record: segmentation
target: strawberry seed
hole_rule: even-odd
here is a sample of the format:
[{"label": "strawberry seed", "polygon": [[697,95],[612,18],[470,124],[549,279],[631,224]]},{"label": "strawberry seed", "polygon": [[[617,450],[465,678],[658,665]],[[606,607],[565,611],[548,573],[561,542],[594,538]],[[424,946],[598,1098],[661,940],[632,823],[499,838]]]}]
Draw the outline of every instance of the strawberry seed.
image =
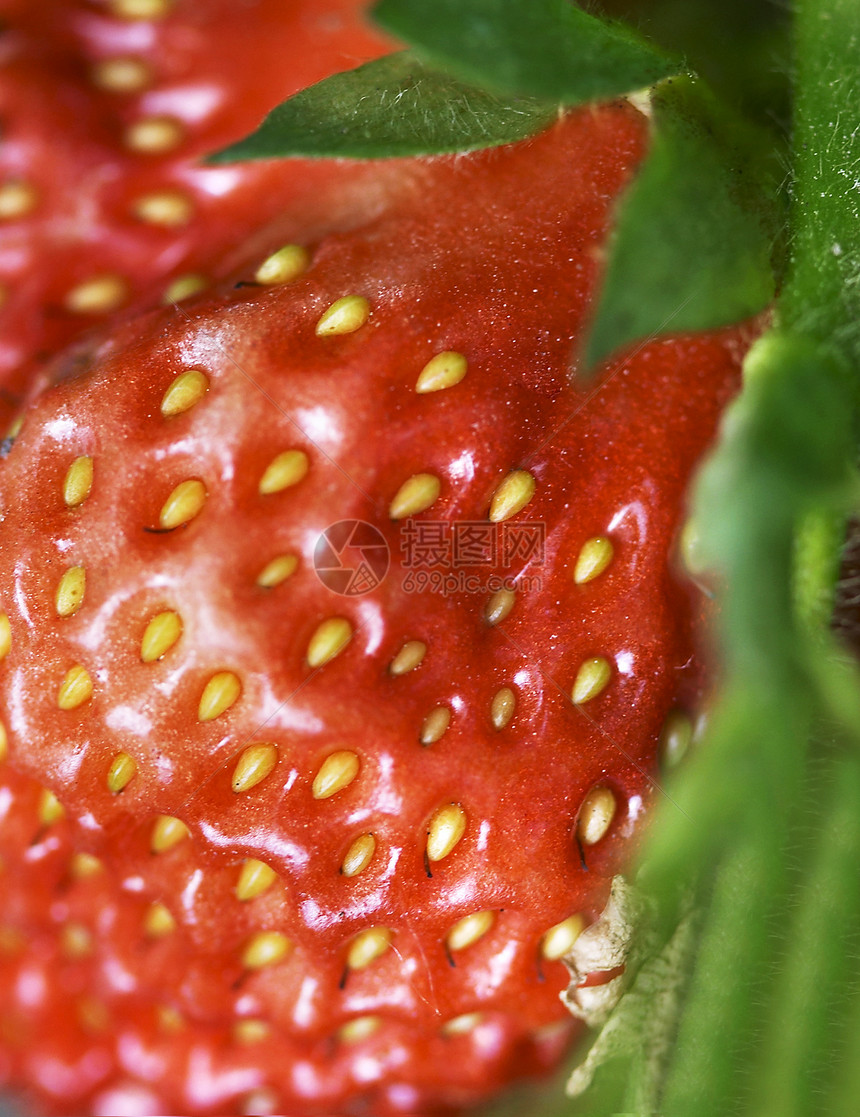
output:
[{"label": "strawberry seed", "polygon": [[243,966],[247,969],[256,970],[274,965],[283,960],[291,952],[293,944],[287,936],[280,932],[269,931],[258,933],[249,940],[242,953],[241,960]]},{"label": "strawberry seed", "polygon": [[360,770],[360,761],[358,756],[353,752],[346,750],[340,750],[328,756],[321,766],[313,782],[312,789],[313,797],[318,800],[330,798],[353,782]]},{"label": "strawberry seed", "polygon": [[249,746],[245,749],[235,767],[231,783],[234,792],[239,793],[249,790],[259,784],[272,772],[278,761],[278,749],[274,744],[260,743]]},{"label": "strawberry seed", "polygon": [[365,968],[387,951],[391,945],[392,935],[388,928],[382,926],[369,928],[358,935],[351,942],[347,956],[347,966],[352,970],[359,970]]},{"label": "strawberry seed", "polygon": [[329,306],[317,322],[315,329],[316,334],[321,337],[348,334],[356,331],[364,325],[369,317],[370,307],[368,300],[361,296],[355,295],[349,295],[339,299]]},{"label": "strawberry seed", "polygon": [[71,463],[65,477],[63,485],[63,499],[68,508],[77,507],[84,502],[90,493],[93,481],[93,459],[88,456],[80,456]]},{"label": "strawberry seed", "polygon": [[373,834],[367,833],[355,839],[349,848],[343,860],[340,871],[343,876],[350,877],[357,876],[367,868],[373,858],[376,848],[376,840]]},{"label": "strawberry seed", "polygon": [[451,803],[439,809],[432,818],[427,832],[426,855],[429,862],[438,862],[450,854],[463,837],[466,829],[466,813],[459,804]]},{"label": "strawberry seed", "polygon": [[465,949],[476,942],[490,931],[496,921],[496,913],[492,911],[480,911],[471,914],[461,919],[450,928],[445,940],[448,951],[455,952]]},{"label": "strawberry seed", "polygon": [[249,858],[244,861],[234,890],[237,899],[244,902],[256,897],[266,891],[277,878],[277,873],[268,865],[257,859]]},{"label": "strawberry seed", "polygon": [[305,247],[295,244],[288,244],[267,257],[257,269],[254,275],[255,282],[265,285],[280,285],[291,281],[307,270],[310,262],[310,255]]},{"label": "strawberry seed", "polygon": [[415,391],[420,394],[424,394],[446,389],[454,386],[464,379],[468,367],[466,358],[460,352],[446,351],[434,356],[422,369],[415,386]]}]

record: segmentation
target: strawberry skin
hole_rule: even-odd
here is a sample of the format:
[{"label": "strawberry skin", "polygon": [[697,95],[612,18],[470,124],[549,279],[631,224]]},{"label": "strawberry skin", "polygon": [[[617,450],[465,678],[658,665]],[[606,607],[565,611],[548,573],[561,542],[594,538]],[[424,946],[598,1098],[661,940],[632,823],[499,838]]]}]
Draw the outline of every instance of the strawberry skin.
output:
[{"label": "strawberry skin", "polygon": [[[31,408],[0,472],[4,533],[0,595],[10,637],[0,672],[0,714],[7,738],[8,806],[22,820],[1,853],[10,864],[4,935],[14,947],[0,969],[6,1014],[40,1038],[57,1017],[69,1059],[63,1099],[47,1097],[32,1054],[4,1038],[5,1077],[58,1112],[287,1112],[294,1116],[455,1113],[556,1064],[573,1030],[557,997],[567,981],[559,953],[604,908],[612,875],[629,861],[657,783],[664,726],[694,712],[705,685],[693,638],[701,596],[675,569],[686,483],[737,383],[746,331],[650,342],[606,370],[590,390],[572,379],[568,357],[587,319],[612,203],[642,156],[648,133],[643,117],[625,102],[575,112],[527,143],[465,157],[396,163],[379,170],[378,211],[307,233],[289,282],[261,286],[252,267],[181,315],[159,310],[55,366],[56,383]],[[313,569],[320,536],[342,520],[367,523],[387,545],[392,565],[375,589],[336,594]],[[481,566],[470,551],[415,560],[411,546],[464,528],[501,551]],[[97,896],[74,908],[59,884],[81,853],[98,858]],[[92,949],[81,959],[62,956],[69,921],[84,923]],[[59,847],[51,870],[26,860],[33,833]],[[41,997],[26,999],[20,967],[42,974]],[[259,256],[281,247],[277,229]],[[111,1021],[87,1046],[96,1020]]]},{"label": "strawberry skin", "polygon": [[175,299],[236,267],[235,247],[287,209],[311,223],[315,214],[336,204],[330,188],[366,178],[365,167],[296,162],[289,175],[269,163],[220,170],[195,165],[201,156],[251,131],[275,104],[304,87],[392,48],[362,17],[364,3],[352,0],[257,0],[249,5],[217,0],[146,4],[51,0],[36,5],[6,1],[2,13],[0,95],[4,131],[0,154],[0,373],[7,416],[16,396],[25,393],[37,367],[76,336],[117,316]]}]

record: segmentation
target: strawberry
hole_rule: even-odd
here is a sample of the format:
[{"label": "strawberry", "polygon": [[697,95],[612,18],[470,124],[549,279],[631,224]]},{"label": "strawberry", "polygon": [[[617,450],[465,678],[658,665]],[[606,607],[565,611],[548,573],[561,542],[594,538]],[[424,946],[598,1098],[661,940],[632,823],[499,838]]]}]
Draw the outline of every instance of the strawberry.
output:
[{"label": "strawberry", "polygon": [[647,122],[627,101],[570,113],[533,140],[473,155],[391,163],[375,177],[375,203],[283,245],[281,224],[253,242],[270,253],[179,314],[157,310],[64,357],[52,370],[56,382],[28,411],[0,472],[5,546],[0,557],[3,647],[0,710],[6,741],[4,860],[1,1055],[4,1076],[53,1113],[456,1113],[556,1064],[574,1029],[558,997],[568,980],[561,958],[606,904],[611,879],[629,859],[658,786],[661,750],[700,702],[705,681],[693,636],[704,598],[679,572],[676,555],[687,481],[736,385],[749,330],[649,342],[605,369],[592,389],[570,376],[569,356],[587,321],[612,205],[645,151]]},{"label": "strawberry", "polygon": [[313,222],[321,204],[329,210],[335,203],[329,187],[364,179],[364,168],[296,162],[289,176],[269,164],[219,170],[194,165],[199,156],[250,131],[273,105],[303,87],[391,48],[385,39],[361,20],[358,0],[258,0],[252,7],[216,0],[203,6],[187,0],[135,3],[124,0],[46,0],[38,5],[7,2],[3,6],[1,101],[4,134],[0,152],[0,388],[13,397],[25,391],[36,367],[70,340],[110,316],[182,298],[236,264],[232,249],[287,208]]}]

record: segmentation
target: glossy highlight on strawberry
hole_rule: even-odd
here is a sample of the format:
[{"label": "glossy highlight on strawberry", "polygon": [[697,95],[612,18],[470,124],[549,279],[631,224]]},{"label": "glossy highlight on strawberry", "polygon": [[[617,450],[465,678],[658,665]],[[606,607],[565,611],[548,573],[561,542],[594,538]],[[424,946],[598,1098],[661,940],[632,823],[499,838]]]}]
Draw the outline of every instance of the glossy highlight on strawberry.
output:
[{"label": "glossy highlight on strawberry", "polygon": [[[605,906],[612,877],[629,861],[655,795],[667,728],[690,725],[706,685],[692,635],[704,598],[681,574],[677,549],[687,481],[737,383],[746,331],[650,341],[580,388],[568,358],[589,314],[613,202],[641,158],[648,136],[643,115],[623,102],[568,114],[547,132],[522,144],[474,155],[389,164],[376,188],[377,203],[285,241],[269,229],[256,260],[179,315],[159,310],[60,360],[53,385],[29,409],[0,473],[6,545],[0,556],[0,601],[8,634],[0,675],[0,706],[9,772],[5,811],[19,820],[1,851],[24,890],[3,920],[3,1075],[58,1113],[454,1114],[556,1064],[575,1029],[558,997],[568,982],[562,956]],[[335,592],[314,568],[319,539],[341,522],[367,524],[391,556],[386,575],[359,594]],[[13,1033],[45,1035],[52,1018],[64,1020],[57,1043],[20,1046]],[[67,1068],[60,1097],[44,1085],[59,1045]]]}]

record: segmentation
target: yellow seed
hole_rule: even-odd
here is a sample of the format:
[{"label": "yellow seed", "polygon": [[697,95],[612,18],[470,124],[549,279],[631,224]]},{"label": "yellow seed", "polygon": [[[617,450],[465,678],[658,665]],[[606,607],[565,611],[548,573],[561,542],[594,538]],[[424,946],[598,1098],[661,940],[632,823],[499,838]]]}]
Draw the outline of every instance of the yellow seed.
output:
[{"label": "yellow seed", "polygon": [[124,140],[126,148],[139,154],[152,155],[162,154],[172,151],[180,145],[184,137],[184,127],[177,119],[163,116],[155,116],[141,119],[130,125],[125,134]]},{"label": "yellow seed", "polygon": [[258,932],[246,944],[241,957],[242,965],[247,969],[259,969],[273,965],[283,960],[290,952],[293,944],[287,936],[279,932]]},{"label": "yellow seed", "polygon": [[436,811],[428,826],[426,849],[427,859],[431,862],[437,862],[448,856],[463,837],[466,827],[466,813],[459,804],[451,803]]},{"label": "yellow seed", "polygon": [[8,735],[5,724],[1,719],[0,722],[0,762],[6,761],[8,754]]},{"label": "yellow seed", "polygon": [[61,948],[64,955],[70,959],[79,959],[91,954],[93,949],[93,936],[89,929],[83,924],[72,921],[63,925],[61,932]]},{"label": "yellow seed", "polygon": [[467,1034],[475,1029],[483,1020],[483,1014],[476,1012],[460,1015],[447,1021],[442,1027],[442,1031],[444,1035],[453,1036]]},{"label": "yellow seed", "polygon": [[4,660],[11,649],[11,644],[12,640],[11,633],[11,625],[8,615],[4,612],[0,614],[0,661]]},{"label": "yellow seed", "polygon": [[404,482],[391,502],[389,509],[389,515],[392,520],[398,520],[415,515],[429,508],[438,499],[441,489],[441,483],[438,477],[429,473],[420,473],[414,475]]},{"label": "yellow seed", "polygon": [[310,261],[310,255],[306,248],[297,244],[288,244],[268,256],[257,269],[254,276],[256,282],[265,285],[277,285],[286,283],[296,278],[308,269]]},{"label": "yellow seed", "polygon": [[58,617],[69,617],[75,614],[83,603],[86,587],[86,575],[85,568],[81,566],[74,566],[67,569],[60,580],[55,593],[55,607]]},{"label": "yellow seed", "polygon": [[572,691],[572,700],[575,705],[581,705],[597,697],[607,686],[611,678],[611,667],[607,659],[600,657],[594,657],[583,662],[578,671]]},{"label": "yellow seed", "polygon": [[240,756],[233,773],[231,786],[235,793],[240,793],[251,789],[264,780],[273,770],[278,760],[278,749],[274,744],[264,743],[258,743],[247,747]]},{"label": "yellow seed", "polygon": [[258,486],[260,494],[265,495],[276,493],[293,486],[303,479],[308,472],[309,464],[308,457],[304,451],[294,449],[283,452],[276,456],[268,465],[261,478]]},{"label": "yellow seed", "polygon": [[504,620],[510,613],[515,603],[516,597],[515,591],[508,589],[501,589],[494,593],[487,602],[484,615],[488,624],[495,625]]},{"label": "yellow seed", "polygon": [[277,877],[275,870],[260,860],[249,858],[244,861],[234,890],[237,899],[244,902],[256,897],[264,892],[273,884]]},{"label": "yellow seed", "polygon": [[20,180],[13,180],[0,184],[0,220],[15,220],[30,214],[36,206],[38,199],[38,195],[35,189],[30,183]]},{"label": "yellow seed", "polygon": [[373,834],[367,833],[356,838],[350,846],[343,860],[340,872],[347,877],[355,877],[365,870],[373,858],[376,848],[376,840]]},{"label": "yellow seed", "polygon": [[427,645],[420,640],[412,640],[404,644],[393,659],[389,667],[389,672],[396,677],[407,673],[420,665],[427,651]]},{"label": "yellow seed", "polygon": [[24,422],[25,416],[22,414],[16,417],[11,423],[4,437],[7,440],[11,442],[15,440],[21,432]]},{"label": "yellow seed", "polygon": [[165,289],[162,301],[166,305],[181,302],[205,290],[209,282],[206,277],[198,274],[188,274],[175,278]]},{"label": "yellow seed", "polygon": [[546,960],[555,961],[569,953],[576,940],[585,928],[585,921],[583,916],[579,914],[574,914],[549,929],[544,935],[541,942],[541,953]]},{"label": "yellow seed", "polygon": [[522,510],[531,500],[535,493],[536,483],[532,474],[524,470],[514,470],[498,486],[493,496],[488,515],[491,522],[499,522],[507,520]]},{"label": "yellow seed", "polygon": [[38,810],[38,816],[40,823],[44,826],[49,826],[61,820],[65,817],[65,809],[53,792],[47,789],[43,789],[40,795]]},{"label": "yellow seed", "polygon": [[358,775],[360,768],[360,761],[358,756],[353,752],[346,750],[340,750],[328,756],[321,766],[313,782],[312,793],[315,799],[327,799],[351,784]]},{"label": "yellow seed", "polygon": [[141,58],[117,56],[99,61],[91,69],[91,79],[94,85],[108,92],[120,94],[138,92],[144,89],[152,83],[153,75],[148,65]]},{"label": "yellow seed", "polygon": [[120,752],[114,757],[107,775],[107,784],[108,790],[115,794],[121,792],[135,776],[137,771],[137,764],[133,757],[125,752]]},{"label": "yellow seed", "polygon": [[578,556],[574,572],[574,583],[579,584],[584,584],[599,576],[607,567],[614,557],[614,547],[609,539],[601,536],[588,539],[583,545]]},{"label": "yellow seed", "polygon": [[263,1041],[271,1035],[271,1028],[269,1024],[262,1020],[248,1018],[237,1020],[233,1027],[233,1037],[236,1042],[245,1045],[252,1045]]},{"label": "yellow seed", "polygon": [[580,809],[577,824],[577,835],[582,845],[593,845],[602,839],[611,825],[617,806],[615,795],[609,787],[597,786],[588,793]]},{"label": "yellow seed", "polygon": [[350,969],[357,970],[365,968],[387,951],[391,944],[392,935],[388,928],[380,926],[369,928],[357,935],[351,942],[347,956],[347,964]]},{"label": "yellow seed", "polygon": [[431,711],[424,720],[419,736],[420,743],[425,746],[436,743],[445,733],[451,721],[451,710],[445,706],[440,706]]},{"label": "yellow seed", "polygon": [[165,502],[160,512],[159,520],[160,526],[163,530],[172,530],[191,521],[200,513],[206,502],[208,494],[203,482],[198,479],[188,479],[175,487]]},{"label": "yellow seed", "polygon": [[514,714],[516,706],[516,698],[513,690],[508,687],[503,687],[494,695],[491,705],[491,719],[494,726],[498,731],[507,726]]},{"label": "yellow seed", "polygon": [[125,280],[117,275],[108,274],[94,277],[81,283],[67,292],[64,302],[67,310],[72,313],[83,315],[99,315],[114,311],[125,302],[129,295],[129,287]]},{"label": "yellow seed", "polygon": [[313,668],[319,667],[331,661],[345,648],[352,638],[353,632],[350,622],[344,618],[338,617],[332,617],[322,622],[311,637],[306,654],[308,664]]},{"label": "yellow seed", "polygon": [[494,911],[481,911],[469,915],[456,922],[446,937],[446,945],[451,952],[462,950],[471,945],[487,934],[494,924],[496,916]]},{"label": "yellow seed", "polygon": [[176,817],[167,815],[159,815],[156,819],[151,832],[150,845],[151,852],[155,854],[164,853],[189,837],[190,833],[185,823]]},{"label": "yellow seed", "polygon": [[298,567],[298,557],[293,554],[283,554],[275,557],[263,568],[257,577],[256,584],[265,588],[273,588],[279,585],[291,576]]},{"label": "yellow seed", "polygon": [[238,676],[232,672],[222,671],[214,674],[207,683],[201,696],[198,709],[198,719],[203,722],[214,720],[235,704],[241,693],[242,687]]},{"label": "yellow seed", "polygon": [[130,20],[141,20],[158,19],[164,17],[172,6],[173,0],[110,0],[110,8],[113,15]]},{"label": "yellow seed", "polygon": [[209,388],[209,380],[205,373],[199,369],[193,368],[176,375],[164,394],[160,407],[162,415],[168,418],[186,412],[199,403]]},{"label": "yellow seed", "polygon": [[664,723],[660,738],[660,754],[665,764],[669,767],[675,767],[682,759],[688,750],[693,740],[693,725],[691,719],[681,710],[675,709],[669,713]]},{"label": "yellow seed", "polygon": [[93,458],[88,456],[80,456],[71,463],[65,477],[63,485],[63,498],[67,507],[71,508],[76,507],[83,503],[89,495],[92,487],[93,479]]},{"label": "yellow seed", "polygon": [[156,901],[150,904],[144,918],[144,931],[146,935],[152,938],[164,937],[174,931],[176,927],[176,921],[169,909],[161,902]]},{"label": "yellow seed", "polygon": [[346,334],[354,332],[364,325],[370,314],[370,304],[366,298],[356,295],[348,295],[337,300],[326,310],[317,322],[315,330],[317,336],[329,336]]},{"label": "yellow seed", "polygon": [[702,546],[701,535],[698,524],[694,519],[688,518],[680,531],[679,545],[680,559],[688,574],[695,578],[700,577],[707,573],[708,567],[702,552]]},{"label": "yellow seed", "polygon": [[148,623],[141,640],[140,655],[142,662],[147,663],[155,662],[174,646],[182,634],[183,629],[182,618],[174,611],[164,611],[152,617]]},{"label": "yellow seed", "polygon": [[370,1037],[378,1031],[382,1022],[380,1016],[364,1015],[353,1019],[342,1025],[337,1034],[341,1042],[348,1044],[356,1044]]},{"label": "yellow seed", "polygon": [[92,697],[93,691],[93,683],[89,674],[83,666],[77,664],[70,668],[60,686],[57,696],[57,703],[59,708],[65,710],[72,710],[82,705]]},{"label": "yellow seed", "polygon": [[92,878],[102,872],[104,869],[103,863],[96,857],[90,854],[83,852],[77,852],[72,857],[70,861],[69,870],[72,877],[79,880]]},{"label": "yellow seed", "polygon": [[139,196],[131,210],[139,220],[147,224],[168,228],[178,228],[190,222],[194,212],[193,200],[186,194],[177,190],[163,190]]},{"label": "yellow seed", "polygon": [[186,1024],[185,1020],[181,1013],[174,1006],[168,1005],[161,1005],[156,1008],[157,1025],[162,1032],[170,1034],[174,1034],[181,1031],[185,1028]]},{"label": "yellow seed", "polygon": [[442,390],[453,386],[462,381],[466,374],[468,365],[466,359],[461,353],[453,351],[445,351],[434,356],[422,369],[415,386],[416,392],[423,394]]}]

